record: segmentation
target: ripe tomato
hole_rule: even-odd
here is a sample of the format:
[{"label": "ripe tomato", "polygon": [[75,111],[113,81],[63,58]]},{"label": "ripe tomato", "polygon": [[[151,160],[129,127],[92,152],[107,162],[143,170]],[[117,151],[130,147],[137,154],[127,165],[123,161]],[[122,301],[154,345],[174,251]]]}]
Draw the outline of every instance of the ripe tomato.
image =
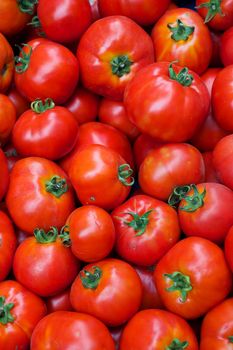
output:
[{"label": "ripe tomato", "polygon": [[137,166],[138,170],[139,169],[141,164],[147,155],[150,151],[160,147],[163,143],[148,135],[144,134],[140,134],[137,138],[133,145],[133,151],[135,162]]},{"label": "ripe tomato", "polygon": [[233,20],[232,23],[232,27],[225,31],[221,37],[221,48],[220,52],[222,63],[223,61],[224,66],[233,65]]},{"label": "ripe tomato", "polygon": [[114,259],[105,259],[97,263],[86,265],[72,284],[70,297],[72,306],[77,311],[86,313],[96,317],[109,326],[117,326],[126,322],[136,313],[140,306],[142,298],[142,287],[140,279],[134,268],[122,260]]},{"label": "ripe tomato", "polygon": [[14,222],[21,230],[33,235],[33,230],[38,227],[48,231],[52,225],[60,228],[64,225],[68,216],[74,209],[74,200],[72,188],[65,172],[56,164],[49,160],[37,157],[29,157],[17,161],[12,170],[9,188],[6,198],[7,207]]},{"label": "ripe tomato", "polygon": [[64,0],[50,0],[48,3],[47,0],[40,0],[38,5],[37,14],[43,30],[47,38],[56,41],[64,43],[71,42],[78,40],[92,22],[92,16],[91,7],[88,0],[69,0],[64,4]]},{"label": "ripe tomato", "polygon": [[141,189],[147,194],[162,200],[167,200],[175,187],[179,185],[184,185],[192,183],[198,183],[204,180],[204,176],[205,172],[204,163],[201,153],[194,147],[188,144],[181,143],[175,144],[170,143],[157,148],[151,151],[145,158],[140,167],[138,178]]},{"label": "ripe tomato", "polygon": [[4,153],[0,147],[0,170],[1,168],[0,175],[0,203],[1,201],[5,195],[7,191],[9,182],[9,173],[7,161],[6,157]]},{"label": "ripe tomato", "polygon": [[155,269],[154,276],[156,285],[161,298],[165,306],[168,310],[177,314],[186,319],[194,319],[203,315],[216,305],[226,298],[231,289],[232,283],[232,279],[231,272],[226,261],[222,250],[214,243],[206,239],[198,237],[190,237],[177,242],[158,263]]},{"label": "ripe tomato", "polygon": [[69,288],[53,296],[48,297],[45,299],[48,313],[51,313],[57,311],[73,311],[73,309],[70,302],[70,288]]},{"label": "ripe tomato", "polygon": [[44,301],[17,282],[12,280],[7,280],[0,283],[0,306],[1,310],[0,323],[0,348],[10,350],[20,349],[21,350],[27,350],[29,347],[30,340],[33,330],[37,324],[46,314],[46,306]]},{"label": "ripe tomato", "polygon": [[183,142],[190,139],[204,121],[207,116],[209,108],[210,98],[206,87],[197,74],[184,68],[164,62],[158,62],[141,69],[128,84],[124,96],[124,101],[129,120],[137,126],[140,131],[164,142]]},{"label": "ripe tomato", "polygon": [[28,100],[33,101],[38,98],[43,99],[52,98],[56,104],[61,104],[67,101],[73,93],[78,81],[79,75],[79,65],[77,60],[73,53],[64,46],[48,40],[39,38],[31,41],[24,45],[19,58],[16,59],[17,65],[16,63],[15,81],[16,87]]},{"label": "ripe tomato", "polygon": [[226,236],[224,244],[224,248],[225,256],[231,270],[233,271],[233,258],[232,254],[233,244],[233,225],[228,232]]},{"label": "ripe tomato", "polygon": [[220,181],[221,182],[232,190],[233,190],[233,170],[232,166],[233,158],[233,134],[226,136],[219,141],[216,146],[213,152],[213,163],[218,177]]},{"label": "ripe tomato", "polygon": [[[4,36],[0,33],[0,92],[6,92],[10,85],[13,77],[14,67],[14,54],[12,48]],[[0,15],[1,13],[1,4],[0,6]]]},{"label": "ripe tomato", "polygon": [[114,342],[109,331],[105,325],[97,319],[87,314],[65,311],[58,311],[44,317],[37,325],[32,335],[31,342],[31,350],[43,350],[47,348],[51,350],[71,349],[80,350],[115,350]]},{"label": "ripe tomato", "polygon": [[71,151],[74,146],[77,139],[78,131],[78,124],[72,113],[67,108],[59,106],[55,106],[53,100],[48,98],[44,102],[38,99],[31,104],[31,109],[22,114],[16,122],[12,132],[12,141],[18,153],[24,157],[31,156],[43,157],[52,160],[56,160],[64,156]]},{"label": "ripe tomato", "polygon": [[0,146],[4,145],[8,140],[16,120],[16,110],[13,104],[10,99],[6,95],[0,94]]},{"label": "ripe tomato", "polygon": [[140,266],[150,266],[156,263],[178,240],[180,236],[180,231],[177,214],[174,209],[167,204],[151,197],[143,195],[137,195],[132,197],[116,208],[114,210],[111,215],[116,229],[116,251],[123,259]]},{"label": "ripe tomato", "polygon": [[120,341],[120,350],[142,350],[161,349],[172,350],[179,349],[198,350],[198,343],[195,335],[189,324],[182,318],[168,311],[162,310],[144,310],[139,312],[128,322],[123,331]]},{"label": "ripe tomato", "polygon": [[111,252],[115,242],[115,228],[111,216],[104,209],[91,205],[85,205],[74,210],[67,219],[67,223],[71,244],[71,250],[76,257],[85,262],[91,262],[98,261],[107,257]]},{"label": "ripe tomato", "polygon": [[79,60],[82,80],[85,87],[96,93],[112,99],[121,100],[127,83],[128,83],[138,70],[154,61],[153,47],[152,40],[146,32],[132,20],[124,16],[108,16],[95,22],[89,27],[80,40],[77,51],[77,56]]},{"label": "ripe tomato", "polygon": [[203,155],[202,156],[204,161],[205,167],[205,178],[204,182],[212,182],[219,183],[219,181],[217,177],[216,171],[213,164],[213,152],[205,152],[201,154]]},{"label": "ripe tomato", "polygon": [[187,67],[191,70],[201,75],[208,67],[212,54],[212,40],[208,29],[204,24],[202,19],[195,11],[184,8],[178,8],[166,12],[156,23],[152,31],[152,36],[155,52],[155,59],[157,62],[162,61],[169,61],[167,62],[177,61],[180,66]]},{"label": "ripe tomato", "polygon": [[14,86],[12,86],[8,92],[7,94],[9,98],[15,107],[16,111],[16,117],[18,118],[24,112],[31,107],[30,106],[30,105],[26,98],[22,96]]}]

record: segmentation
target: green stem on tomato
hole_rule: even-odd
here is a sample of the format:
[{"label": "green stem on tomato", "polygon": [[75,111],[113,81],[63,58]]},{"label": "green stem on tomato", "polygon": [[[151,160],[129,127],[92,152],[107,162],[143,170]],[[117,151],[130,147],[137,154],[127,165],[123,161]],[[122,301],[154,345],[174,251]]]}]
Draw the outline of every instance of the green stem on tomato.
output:
[{"label": "green stem on tomato", "polygon": [[42,100],[38,99],[37,99],[31,103],[31,108],[35,113],[40,114],[45,112],[46,111],[55,107],[55,104],[51,98],[47,98],[46,100],[45,98],[44,104]]},{"label": "green stem on tomato", "polygon": [[45,183],[45,185],[46,191],[52,194],[56,197],[59,198],[65,193],[68,191],[68,186],[66,180],[66,179],[59,177],[61,176],[54,175],[50,180]]},{"label": "green stem on tomato", "polygon": [[19,48],[21,55],[22,56],[15,56],[14,60],[17,65],[15,67],[16,72],[20,74],[25,72],[28,68],[29,65],[32,52],[32,48],[30,45],[26,44],[22,44],[23,46],[29,48],[29,52],[27,53],[18,45],[16,44],[15,46]]},{"label": "green stem on tomato", "polygon": [[169,279],[173,282],[172,286],[171,286],[165,289],[169,292],[179,291],[181,294],[181,301],[184,302],[187,300],[188,292],[190,292],[192,289],[191,280],[190,282],[190,277],[178,271],[173,272],[175,273],[169,274],[167,273],[163,274],[164,277]]},{"label": "green stem on tomato", "polygon": [[71,245],[71,241],[69,231],[69,227],[68,225],[64,225],[61,229],[60,231],[59,238],[61,239],[62,243],[65,247],[70,247]]},{"label": "green stem on tomato", "polygon": [[10,323],[14,322],[14,318],[10,312],[13,307],[14,307],[14,303],[11,303],[5,304],[5,300],[6,300],[4,296],[0,296],[0,323],[4,325],[5,325],[10,322]]},{"label": "green stem on tomato", "polygon": [[35,6],[38,2],[38,0],[17,0],[19,7],[21,12],[26,13],[30,15],[34,15],[33,14],[35,10]]},{"label": "green stem on tomato", "polygon": [[102,270],[97,266],[93,266],[92,268],[93,272],[88,271],[84,269],[84,270],[81,271],[80,276],[83,287],[89,289],[96,289],[98,286],[99,285],[102,274]]},{"label": "green stem on tomato", "polygon": [[195,27],[193,26],[188,26],[183,23],[180,19],[177,19],[176,25],[170,23],[167,26],[172,33],[171,38],[176,41],[182,41],[180,40],[186,41],[189,39],[190,35],[192,35],[195,29]]},{"label": "green stem on tomato", "polygon": [[185,198],[186,194],[190,191],[191,187],[191,185],[186,185],[182,186],[178,186],[174,188],[172,193],[171,194],[168,199],[168,204],[172,207],[176,207],[177,204],[184,198]]},{"label": "green stem on tomato", "polygon": [[222,0],[211,0],[204,3],[203,3],[196,7],[198,9],[203,8],[207,8],[208,10],[207,15],[206,15],[204,23],[208,23],[210,21],[218,14],[222,17],[226,15],[222,12],[221,5]]},{"label": "green stem on tomato", "polygon": [[188,204],[179,207],[179,210],[187,212],[194,212],[198,209],[204,205],[204,199],[206,195],[206,190],[205,188],[202,192],[198,192],[196,185],[192,184],[191,186],[191,190],[192,188],[194,192],[193,195],[190,195],[186,194],[183,199]]},{"label": "green stem on tomato", "polygon": [[130,214],[133,218],[133,220],[129,221],[123,220],[124,224],[125,224],[128,226],[133,228],[135,232],[137,232],[135,236],[140,236],[144,233],[149,222],[149,218],[148,218],[153,209],[146,212],[142,215],[141,216],[134,212],[128,212],[124,214]]},{"label": "green stem on tomato", "polygon": [[117,77],[121,77],[125,75],[130,73],[131,68],[130,68],[133,63],[129,58],[128,55],[122,55],[114,57],[110,62],[112,71],[113,74],[119,76]]},{"label": "green stem on tomato", "polygon": [[[131,169],[129,164],[123,164],[118,167],[118,178],[122,184],[124,184],[126,186],[131,186],[133,185],[135,180],[134,179],[131,175],[133,174],[133,170]],[[130,180],[128,183],[128,179]]]},{"label": "green stem on tomato", "polygon": [[58,231],[56,227],[51,227],[51,229],[47,232],[46,232],[42,229],[36,228],[33,232],[37,242],[42,244],[46,244],[55,242],[58,236]]},{"label": "green stem on tomato", "polygon": [[194,79],[192,75],[188,73],[188,68],[186,67],[182,68],[178,74],[176,74],[172,66],[173,63],[172,62],[169,66],[169,75],[170,79],[177,81],[177,82],[186,87],[189,87],[192,83],[193,79]]},{"label": "green stem on tomato", "polygon": [[175,338],[169,346],[167,346],[165,350],[182,350],[187,348],[189,344],[187,341],[185,341],[181,342],[179,339]]},{"label": "green stem on tomato", "polygon": [[228,338],[230,343],[233,343],[233,336],[229,336]]}]

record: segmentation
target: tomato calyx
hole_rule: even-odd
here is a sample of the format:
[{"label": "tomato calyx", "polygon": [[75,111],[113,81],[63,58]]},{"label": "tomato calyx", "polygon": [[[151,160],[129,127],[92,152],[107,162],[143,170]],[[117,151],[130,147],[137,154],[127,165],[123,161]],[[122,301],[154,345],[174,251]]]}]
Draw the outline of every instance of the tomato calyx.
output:
[{"label": "tomato calyx", "polygon": [[193,185],[195,184],[191,185],[191,190],[192,188],[194,192],[193,195],[188,195],[186,194],[183,199],[187,202],[187,205],[181,206],[179,207],[179,211],[180,210],[188,212],[193,212],[204,205],[204,200],[206,193],[206,189],[202,190],[204,191],[200,193],[195,185]]},{"label": "tomato calyx", "polygon": [[233,336],[229,336],[228,339],[230,343],[233,343]]},{"label": "tomato calyx", "polygon": [[0,323],[5,325],[10,322],[10,323],[14,322],[14,317],[11,315],[10,310],[14,307],[14,303],[11,303],[5,304],[5,298],[4,296],[0,296]]},{"label": "tomato calyx", "polygon": [[26,13],[32,15],[33,15],[35,8],[35,6],[38,2],[38,0],[17,0],[19,7],[21,12]]},{"label": "tomato calyx", "polygon": [[149,218],[148,218],[150,214],[153,210],[149,210],[142,215],[141,216],[134,212],[127,212],[124,214],[128,214],[132,216],[133,218],[133,220],[132,221],[128,221],[124,220],[124,224],[125,224],[130,227],[131,227],[137,232],[135,236],[140,236],[144,233],[149,222]]},{"label": "tomato calyx", "polygon": [[195,27],[193,26],[188,26],[183,23],[180,19],[177,19],[176,24],[177,25],[175,25],[171,23],[167,24],[167,26],[172,33],[171,38],[176,41],[182,41],[180,40],[186,41],[189,39],[190,35],[192,35],[195,29]]},{"label": "tomato calyx", "polygon": [[21,44],[25,47],[27,47],[29,48],[29,52],[27,53],[18,45],[17,44],[14,46],[18,47],[22,56],[15,56],[14,60],[17,65],[15,67],[16,72],[20,74],[26,71],[28,68],[30,62],[30,58],[32,53],[32,48],[30,45],[26,44]]},{"label": "tomato calyx", "polygon": [[51,227],[51,229],[47,232],[46,232],[42,229],[36,228],[33,232],[37,242],[42,244],[46,244],[55,242],[58,236],[58,231],[56,227]]},{"label": "tomato calyx", "polygon": [[167,348],[166,346],[166,350],[182,350],[188,347],[189,343],[186,341],[181,342],[179,339],[175,338],[172,342]]},{"label": "tomato calyx", "polygon": [[222,0],[210,0],[209,2],[203,3],[196,7],[198,9],[203,8],[207,8],[208,10],[207,15],[206,15],[204,23],[208,23],[210,21],[218,14],[222,17],[226,15],[222,12],[221,5]]},{"label": "tomato calyx", "polygon": [[176,74],[172,66],[173,63],[172,62],[169,66],[169,75],[170,79],[177,81],[177,82],[186,87],[189,87],[192,83],[193,79],[194,79],[192,75],[188,73],[188,68],[186,67],[182,68],[178,74]]},{"label": "tomato calyx", "polygon": [[188,292],[192,290],[193,289],[191,284],[190,277],[178,271],[173,272],[175,273],[169,274],[167,273],[163,274],[163,276],[168,278],[173,281],[173,285],[165,289],[169,292],[178,291],[180,291],[181,295],[181,301],[184,302],[188,299],[187,298]]},{"label": "tomato calyx", "polygon": [[131,69],[130,68],[133,63],[129,58],[128,55],[121,55],[115,57],[110,61],[112,72],[113,74],[118,76],[119,78],[127,74],[129,74]]},{"label": "tomato calyx", "polygon": [[46,100],[45,98],[44,104],[42,100],[38,99],[37,99],[31,103],[31,108],[35,113],[40,114],[45,112],[46,111],[55,107],[55,103],[54,102],[51,98],[47,98]]},{"label": "tomato calyx", "polygon": [[32,26],[35,30],[36,28],[36,33],[40,36],[44,37],[46,36],[43,30],[42,31],[42,26],[38,16],[37,15],[35,16],[30,20],[32,21],[26,24],[30,26]]},{"label": "tomato calyx", "polygon": [[[126,186],[131,186],[133,185],[135,180],[134,179],[131,175],[133,174],[133,170],[131,169],[129,164],[123,164],[118,167],[118,178],[121,183]],[[128,179],[130,180],[128,183]]]},{"label": "tomato calyx", "polygon": [[59,177],[61,176],[54,175],[50,180],[45,183],[45,185],[46,191],[52,194],[56,197],[59,198],[65,193],[68,191],[68,186],[66,180],[66,179]]},{"label": "tomato calyx", "polygon": [[62,244],[66,247],[70,247],[71,245],[71,241],[69,233],[69,229],[68,225],[64,225],[61,229],[59,236],[60,240],[61,238]]},{"label": "tomato calyx", "polygon": [[93,273],[84,269],[80,274],[81,281],[84,288],[91,289],[96,289],[98,286],[102,275],[102,271],[98,266],[94,266],[92,267]]},{"label": "tomato calyx", "polygon": [[168,199],[168,203],[170,206],[175,208],[178,203],[184,198],[185,198],[186,194],[190,191],[191,187],[191,185],[187,185],[183,186],[179,186],[175,187],[173,191],[169,197]]}]

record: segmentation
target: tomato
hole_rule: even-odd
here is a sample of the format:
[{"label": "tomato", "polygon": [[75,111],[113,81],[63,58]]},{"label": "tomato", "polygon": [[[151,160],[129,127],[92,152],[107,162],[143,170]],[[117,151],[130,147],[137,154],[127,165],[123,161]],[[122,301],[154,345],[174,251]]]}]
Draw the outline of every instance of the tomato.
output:
[{"label": "tomato", "polygon": [[155,59],[157,62],[164,61],[177,61],[180,66],[187,67],[191,70],[201,75],[207,68],[210,62],[212,51],[212,40],[208,28],[203,24],[203,20],[195,11],[184,8],[178,8],[166,12],[158,21],[155,25],[152,31],[152,36],[155,52]]},{"label": "tomato", "polygon": [[11,132],[16,120],[16,111],[14,106],[10,99],[6,95],[0,94],[0,146],[4,145],[9,139]]},{"label": "tomato", "polygon": [[209,27],[215,30],[225,31],[226,30],[233,25],[233,4],[231,0],[196,0],[196,6],[199,13],[205,20],[205,23],[207,23]]},{"label": "tomato", "polygon": [[204,176],[205,172],[204,163],[201,153],[194,147],[188,144],[181,143],[175,144],[169,143],[171,144],[164,145],[153,150],[146,156],[140,167],[138,178],[141,189],[147,194],[161,200],[167,200],[174,188],[179,185],[184,185],[192,183],[198,183],[204,180]]},{"label": "tomato", "polygon": [[48,231],[52,225],[60,228],[64,225],[68,216],[74,209],[74,200],[72,188],[66,174],[57,164],[49,160],[37,157],[29,157],[17,161],[12,170],[9,188],[6,198],[7,207],[14,222],[20,229],[32,235],[34,229],[38,227]]},{"label": "tomato", "polygon": [[116,251],[123,259],[140,266],[149,266],[155,264],[178,240],[180,236],[180,231],[177,214],[174,209],[167,204],[151,197],[143,195],[132,196],[131,198],[116,208],[114,210],[111,215],[116,229]]},{"label": "tomato", "polygon": [[189,237],[176,243],[158,263],[155,269],[154,276],[156,285],[161,298],[165,306],[168,310],[177,314],[186,319],[194,319],[203,315],[216,305],[226,298],[231,289],[232,283],[232,275],[225,259],[223,251],[214,243],[206,239],[198,237]]},{"label": "tomato", "polygon": [[204,182],[212,182],[219,183],[219,181],[217,177],[216,171],[213,164],[213,152],[205,152],[201,154],[203,155],[202,156],[205,164],[205,178]]},{"label": "tomato", "polygon": [[32,335],[31,342],[31,350],[43,350],[47,348],[51,350],[71,349],[80,350],[113,350],[115,349],[113,340],[109,331],[105,325],[95,318],[87,314],[65,311],[58,311],[44,317],[37,325]]},{"label": "tomato", "polygon": [[64,46],[48,40],[46,39],[35,39],[25,44],[21,50],[20,56],[16,60],[17,63],[15,69],[15,81],[16,87],[20,92],[24,96],[30,101],[33,101],[38,98],[43,99],[52,98],[56,104],[61,104],[67,101],[73,93],[78,82],[79,74],[79,65],[77,60],[73,53]]},{"label": "tomato", "polygon": [[213,163],[216,170],[217,175],[220,181],[221,182],[233,190],[233,177],[232,179],[233,173],[232,167],[233,155],[233,136],[232,134],[227,136],[226,136],[219,141],[215,148],[213,152]]},{"label": "tomato", "polygon": [[183,142],[191,138],[205,120],[209,109],[210,98],[206,87],[197,74],[184,68],[164,62],[158,62],[141,69],[128,84],[124,96],[124,102],[128,116],[131,122],[137,126],[140,131],[164,142]]},{"label": "tomato", "polygon": [[106,259],[93,264],[90,264],[84,267],[71,286],[70,300],[73,307],[77,311],[86,313],[96,317],[109,326],[117,326],[122,324],[129,320],[138,310],[142,299],[142,287],[140,279],[134,268],[122,260],[116,259]]},{"label": "tomato", "polygon": [[73,113],[75,117],[79,124],[83,124],[89,122],[95,121],[97,118],[98,111],[99,105],[99,97],[86,89],[81,87],[78,87],[75,91],[73,95],[71,97],[64,105],[67,109]]},{"label": "tomato", "polygon": [[[4,36],[0,33],[0,92],[6,92],[10,85],[13,77],[14,67],[14,54],[12,49],[10,45]],[[1,12],[1,7],[0,9],[0,14]]]},{"label": "tomato", "polygon": [[71,249],[74,255],[81,260],[87,262],[94,262],[106,258],[111,252],[115,242],[115,228],[110,214],[103,209],[93,205],[85,205],[74,210],[67,219],[67,223],[71,244]]},{"label": "tomato", "polygon": [[220,52],[222,63],[223,61],[224,66],[233,65],[233,44],[232,46],[233,40],[233,20],[232,22],[232,27],[228,29],[228,30],[224,32],[221,38],[221,48]]},{"label": "tomato", "polygon": [[64,0],[50,0],[48,3],[47,0],[40,0],[38,6],[37,14],[43,30],[45,33],[46,37],[54,41],[63,42],[63,43],[75,41],[79,39],[92,22],[92,16],[91,7],[88,0],[69,0],[64,4]]},{"label": "tomato", "polygon": [[14,230],[13,224],[8,217],[3,211],[0,211],[0,243],[1,241],[0,248],[0,281],[4,280],[7,276],[10,271],[12,264],[17,242],[16,236]]},{"label": "tomato", "polygon": [[1,168],[0,177],[0,203],[1,201],[5,195],[7,191],[9,182],[9,173],[7,161],[6,157],[4,153],[0,147],[0,170]]},{"label": "tomato", "polygon": [[9,90],[7,94],[9,98],[15,107],[16,111],[16,116],[17,118],[24,112],[31,107],[30,106],[30,105],[26,98],[22,96],[14,86],[12,86],[10,90]]},{"label": "tomato", "polygon": [[0,283],[0,307],[1,311],[0,322],[0,348],[10,350],[20,349],[21,350],[26,350],[29,348],[30,338],[34,329],[37,324],[46,314],[46,306],[44,301],[17,282],[12,280],[7,280]]},{"label": "tomato", "polygon": [[162,310],[144,310],[137,313],[128,323],[123,330],[120,342],[120,350],[142,350],[160,349],[173,350],[177,349],[198,350],[198,343],[195,335],[192,329],[188,323],[180,317],[168,311]]},{"label": "tomato", "polygon": [[140,134],[137,138],[133,145],[133,151],[135,162],[137,166],[138,169],[145,158],[150,151],[160,147],[163,143],[148,135],[144,134]]},{"label": "tomato", "polygon": [[170,0],[166,0],[162,1],[158,0],[131,0],[130,2],[126,0],[111,0],[111,3],[107,0],[99,0],[99,8],[101,16],[102,17],[116,15],[120,15],[129,17],[142,26],[150,25],[155,23],[162,15],[167,9],[170,3]]},{"label": "tomato", "polygon": [[200,350],[208,350],[211,348],[217,350],[232,349],[233,339],[233,325],[232,321],[233,317],[233,297],[225,300],[207,313],[204,318],[202,323],[201,334]]},{"label": "tomato", "polygon": [[120,155],[111,149],[106,148],[105,146],[93,144],[85,147],[77,153],[71,164],[69,171],[69,176],[78,198],[83,205],[92,204],[100,207],[106,210],[112,210],[123,202],[127,197],[134,182],[134,178],[132,177],[133,171],[130,167]]},{"label": "tomato", "polygon": [[53,296],[47,297],[45,301],[47,301],[46,302],[48,313],[50,313],[58,311],[73,311],[73,309],[70,302],[70,289],[67,289]]},{"label": "tomato", "polygon": [[23,156],[34,156],[46,158],[51,160],[55,160],[61,158],[71,151],[74,146],[77,139],[78,129],[78,124],[72,113],[67,108],[59,106],[55,106],[53,100],[48,98],[44,102],[41,100],[35,100],[31,105],[31,109],[23,113],[15,123],[12,133],[12,141],[18,153]]},{"label": "tomato", "polygon": [[116,101],[105,98],[104,97],[101,101],[98,114],[100,122],[105,123],[111,125],[119,130],[125,134],[130,140],[134,140],[139,134],[139,132],[135,126],[135,125],[130,122],[126,113],[125,107],[122,101]]},{"label": "tomato", "polygon": [[97,21],[92,24],[83,35],[79,43],[77,51],[77,56],[79,60],[82,81],[85,87],[96,93],[112,99],[121,100],[127,83],[129,82],[138,70],[154,61],[153,47],[152,40],[146,32],[131,19],[124,16],[108,16]]},{"label": "tomato", "polygon": [[225,256],[231,270],[233,271],[233,258],[232,254],[233,242],[233,225],[229,230],[226,236],[224,244],[224,248]]}]

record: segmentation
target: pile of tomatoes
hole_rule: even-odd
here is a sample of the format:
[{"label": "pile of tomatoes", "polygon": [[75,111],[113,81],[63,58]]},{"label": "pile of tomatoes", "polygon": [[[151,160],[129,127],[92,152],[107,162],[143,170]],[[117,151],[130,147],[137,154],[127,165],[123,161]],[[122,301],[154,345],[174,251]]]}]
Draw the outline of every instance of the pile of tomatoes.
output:
[{"label": "pile of tomatoes", "polygon": [[184,350],[233,350],[233,87],[233,0],[198,0],[194,1],[138,0],[1,0],[0,5],[0,350],[7,350]]}]

